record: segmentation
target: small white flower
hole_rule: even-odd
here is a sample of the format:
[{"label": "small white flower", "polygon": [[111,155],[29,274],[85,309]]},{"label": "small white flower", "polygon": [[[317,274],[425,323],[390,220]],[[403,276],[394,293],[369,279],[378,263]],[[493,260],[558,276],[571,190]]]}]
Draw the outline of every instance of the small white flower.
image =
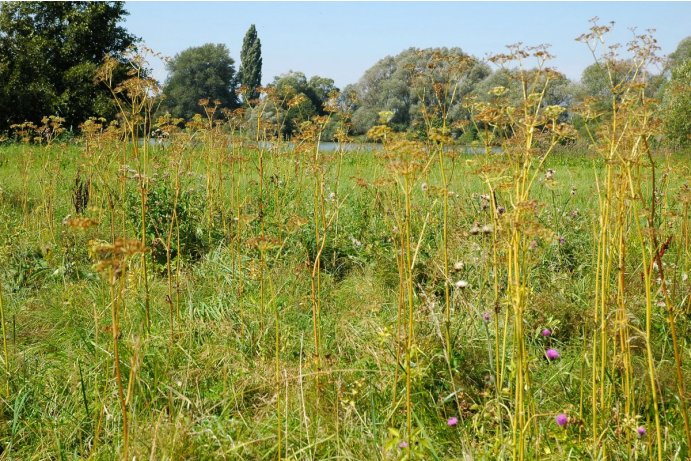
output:
[{"label": "small white flower", "polygon": [[454,263],[453,268],[455,271],[459,271],[463,269],[464,268],[464,264],[462,261],[458,261]]},{"label": "small white flower", "polygon": [[459,280],[455,282],[454,286],[458,289],[463,289],[468,287],[469,285],[469,283],[467,281],[463,280]]}]

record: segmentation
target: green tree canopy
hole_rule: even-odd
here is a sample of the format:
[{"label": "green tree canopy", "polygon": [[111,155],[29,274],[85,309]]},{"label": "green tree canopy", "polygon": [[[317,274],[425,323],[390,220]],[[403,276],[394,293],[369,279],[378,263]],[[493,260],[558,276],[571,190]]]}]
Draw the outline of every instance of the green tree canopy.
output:
[{"label": "green tree canopy", "polygon": [[239,81],[241,86],[245,87],[248,92],[246,97],[250,100],[258,98],[259,94],[257,88],[261,86],[262,68],[261,43],[254,24],[252,24],[244,37],[241,52],[241,62],[239,72]]},{"label": "green tree canopy", "polygon": [[[402,130],[422,125],[422,106],[430,103],[429,99],[434,93],[434,86],[452,88],[458,83],[455,96],[447,102],[451,104],[447,109],[451,117],[447,122],[452,123],[465,116],[465,112],[462,108],[464,96],[471,92],[475,85],[491,73],[486,64],[473,60],[473,64],[464,68],[460,73],[449,72],[448,67],[453,66],[454,61],[470,58],[458,48],[446,48],[424,49],[410,48],[393,57],[389,56],[382,59],[366,71],[357,84],[348,88],[348,93],[355,94],[356,104],[352,120],[355,133],[364,133],[376,123],[380,111],[389,111],[394,113],[390,123],[395,129]],[[434,61],[442,63],[432,71],[427,71],[429,64]],[[419,77],[424,74],[428,74],[425,79]]]},{"label": "green tree canopy", "polygon": [[337,90],[332,79],[316,75],[308,80],[304,73],[291,71],[287,73],[277,76],[269,86],[274,90],[272,96],[273,110],[278,116],[283,135],[290,138],[301,123],[317,115],[325,115],[325,105],[331,93]]},{"label": "green tree canopy", "polygon": [[0,130],[7,129],[10,124],[26,121],[38,122],[45,115],[57,115],[65,118],[67,125],[76,125],[91,116],[114,116],[114,108],[106,88],[94,84],[93,80],[98,66],[106,54],[121,56],[126,49],[136,42],[136,38],[119,25],[127,13],[122,2],[9,2],[0,4],[0,102]]},{"label": "green tree canopy", "polygon": [[165,84],[163,93],[165,97],[161,108],[170,112],[173,116],[189,119],[198,113],[203,113],[199,103],[201,99],[207,98],[211,101],[220,101],[220,107],[232,108],[237,106],[237,97],[235,93],[236,81],[234,63],[225,44],[209,44],[188,48],[175,56],[167,65],[169,76]]},{"label": "green tree canopy", "polygon": [[664,127],[665,133],[672,144],[687,147],[691,146],[691,59],[687,59],[672,68],[672,77],[665,90],[663,100],[662,109]]},{"label": "green tree canopy", "polygon": [[691,36],[690,36],[683,39],[678,45],[675,51],[668,56],[668,60],[667,67],[672,70],[675,67],[684,63],[684,61],[691,59]]}]

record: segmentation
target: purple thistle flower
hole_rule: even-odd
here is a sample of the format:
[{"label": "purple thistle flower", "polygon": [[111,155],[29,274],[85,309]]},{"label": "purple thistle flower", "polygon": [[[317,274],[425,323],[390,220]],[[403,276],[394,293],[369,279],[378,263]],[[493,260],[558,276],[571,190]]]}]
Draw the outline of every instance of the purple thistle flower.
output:
[{"label": "purple thistle flower", "polygon": [[400,449],[404,449],[408,447],[408,443],[406,441],[402,441],[398,444],[398,448]]},{"label": "purple thistle flower", "polygon": [[563,427],[567,425],[568,421],[568,417],[565,413],[561,413],[557,415],[556,414],[555,419],[556,423],[561,427]]},{"label": "purple thistle flower", "polygon": [[647,432],[645,427],[644,426],[640,426],[636,429],[637,435],[638,433],[639,438],[641,438],[645,436]]},{"label": "purple thistle flower", "polygon": [[546,351],[545,355],[548,360],[555,360],[561,357],[559,353],[556,349],[552,348],[551,348]]},{"label": "purple thistle flower", "polygon": [[456,426],[458,422],[458,418],[454,416],[447,419],[447,425],[451,427]]},{"label": "purple thistle flower", "polygon": [[551,330],[547,328],[546,328],[541,331],[541,335],[544,337],[550,337],[552,334]]},{"label": "purple thistle flower", "polygon": [[483,321],[488,322],[490,321],[491,317],[489,312],[484,312],[482,315]]}]

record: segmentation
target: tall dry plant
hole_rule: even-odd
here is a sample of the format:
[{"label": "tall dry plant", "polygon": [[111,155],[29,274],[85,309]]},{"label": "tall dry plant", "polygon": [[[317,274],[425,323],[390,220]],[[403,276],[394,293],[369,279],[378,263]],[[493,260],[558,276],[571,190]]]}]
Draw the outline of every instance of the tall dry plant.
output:
[{"label": "tall dry plant", "polygon": [[[600,25],[595,17],[590,31],[577,39],[587,45],[600,69],[607,77],[609,95],[604,110],[598,110],[597,100],[586,100],[581,111],[586,121],[598,120],[597,130],[588,130],[593,146],[605,161],[605,171],[598,181],[599,217],[596,230],[597,252],[596,280],[593,315],[596,327],[593,331],[591,421],[593,456],[607,456],[614,447],[604,442],[602,435],[613,420],[612,408],[620,408],[626,421],[642,417],[637,412],[642,402],[639,394],[640,384],[636,384],[631,346],[632,339],[641,336],[645,344],[648,384],[646,399],[652,407],[650,415],[654,420],[657,460],[663,460],[662,428],[652,329],[655,301],[659,291],[664,300],[673,346],[677,391],[684,422],[687,444],[691,442],[681,355],[676,331],[675,306],[670,298],[664,273],[662,257],[665,250],[659,236],[658,201],[658,181],[656,177],[656,162],[651,149],[651,142],[658,132],[657,102],[646,95],[650,77],[649,68],[659,61],[655,53],[660,49],[651,34],[635,34],[627,49],[629,57],[621,57],[619,44],[608,45],[607,36],[613,25]],[[639,330],[631,320],[636,318],[627,281],[630,275],[632,254],[630,249],[636,243],[641,255],[634,260],[642,269],[645,315],[645,331]],[[615,368],[622,368],[619,380],[609,378]],[[655,272],[659,272],[660,288],[655,287]],[[629,432],[627,436],[629,442],[635,435]]]}]

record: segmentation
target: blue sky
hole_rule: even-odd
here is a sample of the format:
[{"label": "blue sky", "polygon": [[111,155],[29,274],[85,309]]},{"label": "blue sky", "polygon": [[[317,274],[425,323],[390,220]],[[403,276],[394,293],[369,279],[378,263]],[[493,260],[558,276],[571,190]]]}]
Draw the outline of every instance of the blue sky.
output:
[{"label": "blue sky", "polygon": [[[638,31],[653,28],[664,55],[674,51],[679,41],[691,34],[691,2],[126,2],[129,13],[125,24],[129,31],[142,38],[149,47],[170,57],[186,48],[211,42],[226,44],[238,68],[242,40],[249,25],[255,24],[262,44],[263,66],[263,84],[269,83],[275,76],[291,70],[332,78],[339,87],[356,82],[365,71],[381,58],[396,54],[409,47],[460,47],[466,52],[481,58],[489,54],[503,51],[505,45],[521,41],[528,45],[550,43],[557,58],[552,64],[571,79],[578,79],[582,70],[593,61],[587,46],[573,39],[588,29],[590,17],[598,16],[602,22],[615,21],[615,29],[611,36],[612,40],[626,43],[631,37],[630,27],[636,27]],[[153,61],[154,76],[162,81],[167,74],[162,63]]]}]

